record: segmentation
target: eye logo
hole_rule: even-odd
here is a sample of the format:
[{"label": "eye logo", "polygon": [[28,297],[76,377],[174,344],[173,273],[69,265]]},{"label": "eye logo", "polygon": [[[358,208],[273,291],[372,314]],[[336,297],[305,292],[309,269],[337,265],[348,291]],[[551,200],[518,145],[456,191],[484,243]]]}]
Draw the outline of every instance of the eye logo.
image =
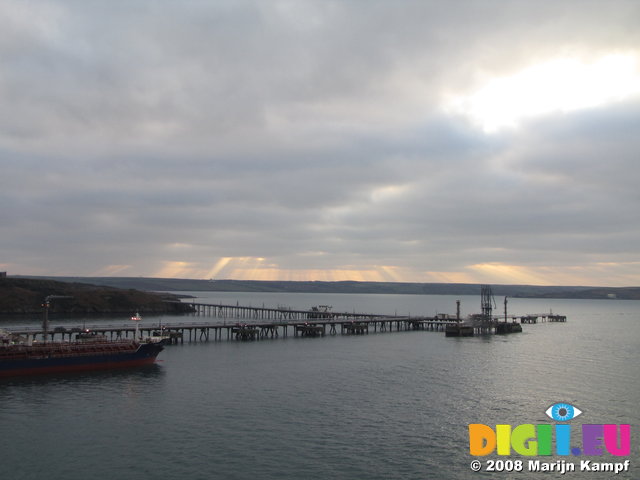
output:
[{"label": "eye logo", "polygon": [[556,421],[567,421],[571,420],[580,415],[582,411],[576,407],[570,404],[566,403],[557,403],[551,406],[545,411],[546,415]]}]

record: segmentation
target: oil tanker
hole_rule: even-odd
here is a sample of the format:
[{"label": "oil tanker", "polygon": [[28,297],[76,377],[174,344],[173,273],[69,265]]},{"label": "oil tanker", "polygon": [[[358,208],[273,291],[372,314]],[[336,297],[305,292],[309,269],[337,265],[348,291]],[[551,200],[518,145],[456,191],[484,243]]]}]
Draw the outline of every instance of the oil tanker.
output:
[{"label": "oil tanker", "polygon": [[59,342],[47,341],[49,329],[48,312],[51,299],[64,297],[49,295],[43,303],[44,312],[42,338],[42,342],[26,341],[8,332],[0,331],[0,377],[31,375],[59,372],[99,370],[140,366],[154,363],[158,354],[163,350],[163,340],[151,338],[142,339],[139,334],[138,325],[142,318],[137,314],[130,319],[136,322],[136,329],[134,340],[109,340],[105,337],[94,332],[84,332],[77,335],[75,341]]},{"label": "oil tanker", "polygon": [[9,343],[1,342],[0,347],[0,377],[29,375],[59,372],[99,370],[140,366],[154,363],[157,356],[164,348],[161,342],[147,341],[110,341],[98,339],[86,341],[34,343],[29,345],[25,343]]}]

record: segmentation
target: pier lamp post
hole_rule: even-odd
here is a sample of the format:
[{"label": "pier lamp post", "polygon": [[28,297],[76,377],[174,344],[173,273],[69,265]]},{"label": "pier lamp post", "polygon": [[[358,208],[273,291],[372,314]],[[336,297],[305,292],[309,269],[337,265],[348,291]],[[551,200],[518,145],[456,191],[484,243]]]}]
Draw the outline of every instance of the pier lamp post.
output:
[{"label": "pier lamp post", "polygon": [[504,301],[504,312],[505,324],[507,321],[507,305],[508,301],[507,300],[507,296],[505,296]]},{"label": "pier lamp post", "polygon": [[49,328],[48,312],[50,307],[51,300],[55,299],[72,298],[71,296],[55,295],[48,295],[44,300],[42,305],[43,309],[43,342],[47,343],[48,332]]}]

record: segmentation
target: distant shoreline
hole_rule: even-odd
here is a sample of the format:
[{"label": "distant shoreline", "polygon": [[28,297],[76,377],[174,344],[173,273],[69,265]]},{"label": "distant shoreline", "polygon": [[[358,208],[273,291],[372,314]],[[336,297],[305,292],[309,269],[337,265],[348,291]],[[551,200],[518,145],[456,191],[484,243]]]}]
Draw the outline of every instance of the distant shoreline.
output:
[{"label": "distant shoreline", "polygon": [[[275,293],[332,293],[361,294],[474,295],[480,295],[481,284],[438,283],[380,282],[339,281],[335,282],[317,281],[267,281],[245,280],[206,280],[144,277],[57,277],[9,276],[8,278],[17,278],[48,280],[63,282],[81,283],[125,289],[133,289],[151,292],[170,291],[176,292],[184,291],[252,292]],[[640,287],[551,286],[525,285],[508,285],[492,284],[493,295],[526,298],[606,299],[640,300]]]}]

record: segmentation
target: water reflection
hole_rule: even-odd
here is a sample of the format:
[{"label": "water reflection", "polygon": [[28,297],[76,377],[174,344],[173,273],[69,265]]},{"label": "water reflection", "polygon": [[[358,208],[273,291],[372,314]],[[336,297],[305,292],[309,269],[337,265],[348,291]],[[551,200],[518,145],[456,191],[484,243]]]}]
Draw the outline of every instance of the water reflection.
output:
[{"label": "water reflection", "polygon": [[0,378],[0,395],[10,387],[37,387],[58,386],[63,385],[71,387],[82,385],[102,385],[106,382],[116,383],[126,381],[130,381],[147,382],[160,379],[164,377],[166,373],[162,366],[154,363],[150,365],[146,365],[128,368],[120,368],[109,370],[101,370],[82,372],[68,372],[48,374],[34,375],[22,377],[14,377]]}]

